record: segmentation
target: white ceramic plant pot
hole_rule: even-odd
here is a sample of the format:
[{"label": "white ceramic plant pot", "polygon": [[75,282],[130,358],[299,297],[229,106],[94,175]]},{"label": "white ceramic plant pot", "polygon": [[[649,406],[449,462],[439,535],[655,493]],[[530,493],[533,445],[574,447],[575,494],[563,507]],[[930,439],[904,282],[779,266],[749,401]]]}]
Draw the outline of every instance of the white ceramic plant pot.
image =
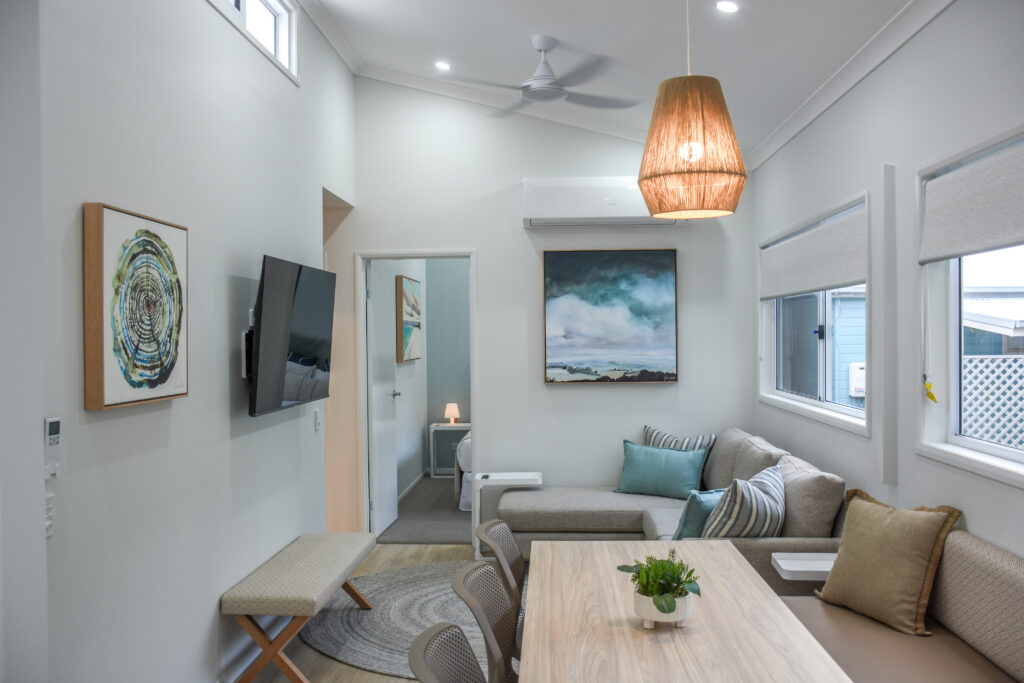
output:
[{"label": "white ceramic plant pot", "polygon": [[634,592],[634,604],[636,615],[642,619],[643,628],[652,630],[655,622],[673,622],[677,628],[685,626],[686,622],[690,615],[690,594],[676,598],[676,609],[670,613],[664,613],[658,610],[650,596],[645,596]]}]

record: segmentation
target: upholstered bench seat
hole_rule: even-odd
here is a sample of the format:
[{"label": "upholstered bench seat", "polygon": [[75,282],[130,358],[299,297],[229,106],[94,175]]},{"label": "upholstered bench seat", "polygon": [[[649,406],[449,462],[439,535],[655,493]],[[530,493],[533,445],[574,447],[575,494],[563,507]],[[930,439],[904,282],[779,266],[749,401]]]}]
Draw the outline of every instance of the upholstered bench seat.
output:
[{"label": "upholstered bench seat", "polygon": [[310,534],[299,537],[222,595],[221,612],[227,615],[244,614],[260,615],[312,616],[316,614],[372,550],[375,544],[374,535],[367,533],[341,533],[337,534]]},{"label": "upholstered bench seat", "polygon": [[[238,680],[242,683],[252,681],[260,670],[273,661],[291,681],[309,682],[281,650],[329,600],[339,587],[344,589],[362,609],[370,609],[370,604],[347,580],[375,546],[375,536],[369,533],[333,533],[303,535],[277,553],[223,594],[221,598],[221,613],[234,617],[264,651]],[[257,615],[292,616],[291,620],[273,640],[253,617]]]},{"label": "upholstered bench seat", "polygon": [[1009,682],[1014,680],[984,656],[942,625],[932,619],[926,621],[933,635],[926,637],[902,634],[886,625],[847,609],[826,603],[816,597],[793,596],[781,598],[791,610],[853,681],[899,681],[903,683],[932,683],[936,681]]},{"label": "upholstered bench seat", "polygon": [[498,506],[498,517],[506,522],[513,532],[573,532],[577,534],[596,533],[625,533],[641,535],[644,531],[643,514],[651,508],[675,508],[680,515],[686,501],[658,496],[617,493],[610,487],[546,487],[541,489],[511,490],[503,493]]}]

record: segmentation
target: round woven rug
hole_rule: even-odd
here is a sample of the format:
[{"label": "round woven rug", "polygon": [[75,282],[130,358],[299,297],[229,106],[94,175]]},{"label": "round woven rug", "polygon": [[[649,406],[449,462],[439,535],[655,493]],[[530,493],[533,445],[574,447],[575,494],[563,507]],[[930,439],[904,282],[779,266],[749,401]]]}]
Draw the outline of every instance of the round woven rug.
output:
[{"label": "round woven rug", "polygon": [[451,580],[456,571],[471,562],[449,562],[402,569],[358,577],[350,580],[374,607],[369,610],[361,610],[341,588],[331,600],[299,633],[304,642],[324,654],[352,666],[371,671],[411,679],[415,678],[408,665],[408,651],[413,641],[423,630],[441,621],[454,622],[462,628],[482,667],[486,673],[486,651],[482,635],[471,612],[451,587]]}]

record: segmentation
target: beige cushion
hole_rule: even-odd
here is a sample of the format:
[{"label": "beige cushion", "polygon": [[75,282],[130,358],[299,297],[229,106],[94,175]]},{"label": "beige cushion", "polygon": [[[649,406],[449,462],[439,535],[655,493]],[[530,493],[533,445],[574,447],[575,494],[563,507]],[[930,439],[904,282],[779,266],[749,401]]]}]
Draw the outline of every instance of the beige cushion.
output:
[{"label": "beige cushion", "polygon": [[368,533],[337,533],[333,534],[310,534],[299,537],[222,595],[221,610],[222,614],[309,616],[315,615],[375,546],[375,537]]},{"label": "beige cushion", "polygon": [[995,665],[939,623],[929,621],[928,626],[934,635],[930,638],[916,638],[898,633],[875,621],[843,608],[826,604],[812,597],[781,597],[783,601],[853,681],[898,681],[902,683],[936,683],[942,681],[959,681],[975,683],[994,681],[1007,682],[1012,680]]},{"label": "beige cushion", "polygon": [[924,617],[946,535],[962,513],[951,507],[900,509],[882,503],[856,488],[847,493],[847,515],[836,561],[820,594],[821,599],[836,605],[845,606],[908,634],[927,635]]},{"label": "beige cushion", "polygon": [[678,526],[684,510],[685,508],[654,508],[646,510],[643,514],[642,523],[645,539],[650,540],[671,540]]},{"label": "beige cushion", "polygon": [[1024,559],[962,530],[953,530],[947,537],[929,606],[929,613],[965,641],[1019,680],[1024,680]]},{"label": "beige cushion", "polygon": [[704,484],[703,489],[708,490],[728,487],[732,480],[737,452],[741,443],[752,436],[739,428],[729,428],[719,435],[714,446],[709,452],[703,475]]},{"label": "beige cushion", "polygon": [[781,535],[785,537],[796,537],[819,538],[831,536],[836,514],[842,505],[845,489],[845,481],[836,475],[824,472],[791,454],[780,457],[779,462],[785,486],[785,518]]},{"label": "beige cushion", "polygon": [[640,534],[643,530],[643,512],[652,508],[684,508],[685,501],[666,497],[614,492],[612,487],[547,487],[539,489],[511,490],[502,493],[496,514],[514,531],[549,532],[627,532]]},{"label": "beige cushion", "polygon": [[789,455],[789,452],[774,446],[759,436],[750,436],[740,442],[737,452],[732,476],[734,480],[748,480],[766,468],[777,464],[783,455]]}]

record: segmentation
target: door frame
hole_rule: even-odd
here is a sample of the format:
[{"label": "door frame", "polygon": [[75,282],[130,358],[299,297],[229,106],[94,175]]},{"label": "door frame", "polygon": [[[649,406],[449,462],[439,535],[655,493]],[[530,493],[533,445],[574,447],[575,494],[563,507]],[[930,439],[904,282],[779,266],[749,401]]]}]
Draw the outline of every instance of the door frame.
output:
[{"label": "door frame", "polygon": [[[469,321],[470,389],[473,406],[478,407],[478,341],[477,250],[473,247],[444,249],[375,250],[355,250],[354,255],[354,268],[356,371],[357,401],[356,432],[357,451],[361,458],[361,509],[364,531],[370,532],[371,520],[369,505],[369,495],[372,474],[370,470],[369,430],[371,417],[367,379],[369,368],[369,358],[367,346],[367,262],[375,260],[402,259],[418,259],[464,257],[469,259]],[[471,458],[472,470],[476,471],[476,458],[474,453]],[[474,445],[480,443],[478,434],[474,434]],[[478,425],[478,417],[474,413],[473,424]]]}]

